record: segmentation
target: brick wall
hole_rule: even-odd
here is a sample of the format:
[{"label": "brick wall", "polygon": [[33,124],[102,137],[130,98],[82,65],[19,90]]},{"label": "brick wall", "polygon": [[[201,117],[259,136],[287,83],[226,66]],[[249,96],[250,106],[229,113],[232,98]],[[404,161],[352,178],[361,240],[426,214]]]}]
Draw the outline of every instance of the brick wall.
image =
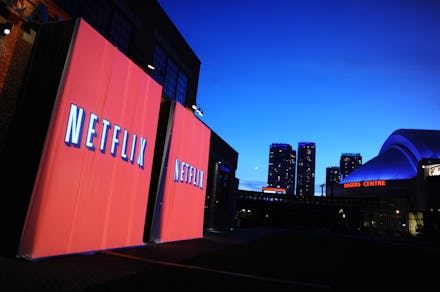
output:
[{"label": "brick wall", "polygon": [[21,29],[22,21],[16,19],[13,21],[13,27],[11,33],[8,35],[1,35],[0,38],[0,120],[0,151],[2,150],[7,137],[8,129],[15,110],[15,106],[21,89],[28,61],[31,53],[32,45],[31,41],[33,40],[32,36]]}]

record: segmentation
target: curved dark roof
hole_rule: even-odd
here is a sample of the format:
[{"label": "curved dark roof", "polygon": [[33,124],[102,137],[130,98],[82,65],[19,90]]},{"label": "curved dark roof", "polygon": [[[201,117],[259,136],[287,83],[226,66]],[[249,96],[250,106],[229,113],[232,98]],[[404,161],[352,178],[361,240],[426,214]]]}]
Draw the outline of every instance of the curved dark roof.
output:
[{"label": "curved dark roof", "polygon": [[341,181],[341,183],[374,180],[390,180],[411,179],[417,176],[418,163],[423,159],[440,159],[440,130],[399,129],[393,132],[384,143],[380,150],[379,155],[364,164],[356,169]]}]

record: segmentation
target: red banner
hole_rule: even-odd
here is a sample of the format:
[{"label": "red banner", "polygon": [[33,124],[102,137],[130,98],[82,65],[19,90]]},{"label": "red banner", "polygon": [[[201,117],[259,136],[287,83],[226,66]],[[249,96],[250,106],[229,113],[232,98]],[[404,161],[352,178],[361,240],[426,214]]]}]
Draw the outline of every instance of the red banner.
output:
[{"label": "red banner", "polygon": [[66,254],[132,246],[142,245],[145,220],[162,87],[157,83],[85,22],[80,20],[73,47],[61,83],[46,139],[17,256],[29,258],[38,258]]},{"label": "red banner", "polygon": [[206,191],[207,173],[209,157],[210,141],[211,130],[194,116],[193,112],[176,103],[175,107],[172,131],[166,173],[165,185],[162,198],[159,223],[160,227],[159,234],[157,240],[161,242],[165,242],[198,238],[203,237],[204,210]]}]

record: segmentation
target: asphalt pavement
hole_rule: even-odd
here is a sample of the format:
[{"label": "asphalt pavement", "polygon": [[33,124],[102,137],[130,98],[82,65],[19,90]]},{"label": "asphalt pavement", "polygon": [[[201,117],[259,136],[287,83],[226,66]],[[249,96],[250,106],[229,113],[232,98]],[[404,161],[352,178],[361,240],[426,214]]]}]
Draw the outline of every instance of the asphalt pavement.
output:
[{"label": "asphalt pavement", "polygon": [[389,236],[336,233],[322,230],[296,230],[266,227],[254,227],[223,231],[206,231],[203,238],[165,243],[148,243],[140,247],[61,256],[35,261],[0,256],[0,291],[85,291],[147,291],[153,289],[168,291],[184,290],[189,291],[250,291],[256,289],[264,291],[392,291],[414,289],[418,291],[434,291],[430,288],[439,286],[436,266],[440,257],[439,241]]}]

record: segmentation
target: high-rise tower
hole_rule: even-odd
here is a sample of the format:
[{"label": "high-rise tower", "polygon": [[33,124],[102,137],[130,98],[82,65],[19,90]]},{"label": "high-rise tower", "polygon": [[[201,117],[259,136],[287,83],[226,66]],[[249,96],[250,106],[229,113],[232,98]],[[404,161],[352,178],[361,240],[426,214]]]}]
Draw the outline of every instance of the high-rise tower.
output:
[{"label": "high-rise tower", "polygon": [[299,142],[298,145],[298,155],[297,174],[296,195],[307,196],[314,196],[315,172],[315,166],[316,146],[314,142]]},{"label": "high-rise tower", "polygon": [[362,156],[358,153],[343,153],[341,154],[340,163],[340,171],[342,176],[341,179],[344,178],[353,171],[353,170],[362,165]]},{"label": "high-rise tower", "polygon": [[327,167],[326,170],[326,196],[334,196],[335,186],[341,181],[341,177],[340,168],[336,166],[331,166],[333,167]]},{"label": "high-rise tower", "polygon": [[268,187],[279,188],[286,188],[286,194],[294,194],[295,171],[296,159],[296,151],[292,149],[291,145],[282,143],[273,143],[270,147],[269,159],[268,176]]}]

